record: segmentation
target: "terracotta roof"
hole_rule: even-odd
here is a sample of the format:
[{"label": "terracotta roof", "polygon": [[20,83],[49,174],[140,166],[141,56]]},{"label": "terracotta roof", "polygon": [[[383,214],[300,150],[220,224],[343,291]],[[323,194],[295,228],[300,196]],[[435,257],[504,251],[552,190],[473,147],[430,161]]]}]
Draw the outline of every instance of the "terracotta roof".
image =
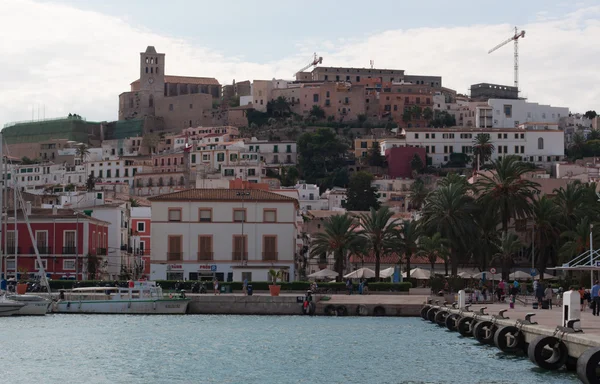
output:
[{"label": "terracotta roof", "polygon": [[293,198],[268,191],[253,189],[187,189],[189,190],[180,191],[153,197],[147,199],[152,202],[157,201],[187,201],[191,200],[202,201],[249,201],[247,202],[258,201],[287,202],[293,202],[297,204],[297,200]]},{"label": "terracotta roof", "polygon": [[[375,259],[374,255],[367,256],[362,259],[355,255],[350,255],[350,263],[360,263],[373,264],[375,263]],[[395,253],[391,254],[380,257],[381,264],[397,264],[400,260],[398,255]],[[411,264],[423,264],[430,265],[429,259],[424,256],[417,256],[413,255],[411,258]],[[438,257],[435,264],[442,264],[444,263],[442,259]]]},{"label": "terracotta roof", "polygon": [[[203,77],[194,77],[180,76],[176,76],[164,75],[164,83],[179,83],[184,84],[207,85],[220,85],[217,79],[213,78]],[[138,79],[131,83],[131,85],[137,84],[141,81]]]},{"label": "terracotta roof", "polygon": [[[57,208],[56,216],[55,214],[54,216],[52,208],[43,208],[31,207],[31,214],[27,216],[32,220],[41,219],[57,219],[88,220],[100,224],[104,224],[109,225],[110,223],[87,215],[82,212],[88,210],[92,210],[97,207],[83,208],[78,209],[78,212],[72,209],[66,208]],[[20,220],[24,220],[23,214],[23,210],[19,209],[17,212],[17,218]]]}]

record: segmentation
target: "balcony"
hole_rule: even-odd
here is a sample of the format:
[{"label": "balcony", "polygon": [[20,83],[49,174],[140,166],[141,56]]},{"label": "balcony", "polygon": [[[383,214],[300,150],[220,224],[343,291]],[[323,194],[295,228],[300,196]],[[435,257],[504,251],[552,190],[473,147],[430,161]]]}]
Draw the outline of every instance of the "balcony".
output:
[{"label": "balcony", "polygon": [[199,261],[209,261],[213,260],[213,252],[209,252],[203,251],[197,253],[197,257]]},{"label": "balcony", "polygon": [[167,252],[167,261],[182,261],[183,259],[183,253],[181,252]]},{"label": "balcony", "polygon": [[248,252],[235,251],[233,252],[232,253],[232,260],[237,261],[247,260],[248,258]]},{"label": "balcony", "polygon": [[[39,254],[43,254],[47,255],[48,254],[52,254],[52,249],[51,247],[43,246],[37,246]],[[35,249],[32,245],[32,247],[30,247],[30,254],[35,254]]]},{"label": "balcony", "polygon": [[19,247],[14,247],[8,246],[6,249],[6,254],[8,255],[21,254],[21,248]]},{"label": "balcony", "polygon": [[263,252],[262,255],[262,260],[265,261],[277,261],[278,259],[278,252]]},{"label": "balcony", "polygon": [[62,253],[63,255],[76,254],[77,252],[77,248],[73,246],[62,247]]},{"label": "balcony", "polygon": [[96,254],[99,256],[106,256],[107,254],[107,248],[97,248],[96,250]]}]

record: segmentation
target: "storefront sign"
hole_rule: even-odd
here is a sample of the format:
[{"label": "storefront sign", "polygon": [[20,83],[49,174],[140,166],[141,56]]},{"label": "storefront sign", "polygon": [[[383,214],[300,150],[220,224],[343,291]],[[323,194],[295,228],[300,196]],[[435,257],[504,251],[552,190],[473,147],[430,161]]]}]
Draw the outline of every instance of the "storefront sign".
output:
[{"label": "storefront sign", "polygon": [[216,272],[217,270],[217,265],[210,265],[206,264],[204,265],[199,265],[198,270],[201,271],[207,271]]},{"label": "storefront sign", "polygon": [[171,265],[167,265],[167,270],[182,270],[183,268],[184,267],[180,264],[169,264]]}]

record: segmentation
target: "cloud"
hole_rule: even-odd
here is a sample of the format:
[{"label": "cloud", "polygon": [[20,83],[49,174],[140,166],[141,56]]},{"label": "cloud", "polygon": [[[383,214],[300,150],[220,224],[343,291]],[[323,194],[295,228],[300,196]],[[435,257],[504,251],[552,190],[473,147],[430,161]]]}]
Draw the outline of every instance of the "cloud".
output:
[{"label": "cloud", "polygon": [[[91,120],[113,120],[117,118],[118,94],[128,90],[130,82],[138,78],[139,53],[151,44],[166,55],[166,70],[168,74],[215,77],[223,84],[249,79],[291,78],[294,72],[310,61],[315,49],[324,59],[323,65],[367,67],[372,58],[377,68],[405,69],[407,74],[441,75],[445,86],[467,94],[470,83],[487,82],[511,85],[513,81],[513,48],[511,43],[491,54],[486,54],[489,49],[512,35],[513,27],[509,25],[480,25],[405,29],[378,32],[368,36],[350,36],[344,40],[296,41],[298,55],[265,62],[253,62],[237,57],[224,57],[221,53],[202,47],[202,41],[192,41],[159,35],[149,30],[135,26],[123,19],[52,3],[37,3],[31,0],[4,0],[0,17],[0,35],[8,38],[0,39],[0,123],[30,119],[32,108],[44,108],[46,117],[64,116],[70,112],[79,114]],[[600,46],[593,43],[600,34],[600,6],[588,6],[554,19],[539,18],[531,24],[520,26],[528,32],[520,44],[520,80],[522,95],[535,102],[570,107],[573,112],[599,108],[600,92],[597,64],[600,60]],[[244,44],[232,40],[231,44]]]}]

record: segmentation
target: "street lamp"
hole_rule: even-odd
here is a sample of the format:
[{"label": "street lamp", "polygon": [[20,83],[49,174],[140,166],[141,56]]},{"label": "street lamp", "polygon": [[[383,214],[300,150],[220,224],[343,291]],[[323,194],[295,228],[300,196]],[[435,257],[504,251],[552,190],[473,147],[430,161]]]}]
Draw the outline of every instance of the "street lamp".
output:
[{"label": "street lamp", "polygon": [[251,192],[247,191],[238,191],[237,193],[236,191],[236,196],[241,196],[242,198],[242,203],[243,217],[241,223],[241,227],[242,245],[243,245],[241,253],[241,259],[243,265],[244,263],[244,256],[245,250],[247,247],[247,242],[244,236],[244,222],[245,222],[247,218],[246,211],[244,210],[245,196],[249,196]]}]

